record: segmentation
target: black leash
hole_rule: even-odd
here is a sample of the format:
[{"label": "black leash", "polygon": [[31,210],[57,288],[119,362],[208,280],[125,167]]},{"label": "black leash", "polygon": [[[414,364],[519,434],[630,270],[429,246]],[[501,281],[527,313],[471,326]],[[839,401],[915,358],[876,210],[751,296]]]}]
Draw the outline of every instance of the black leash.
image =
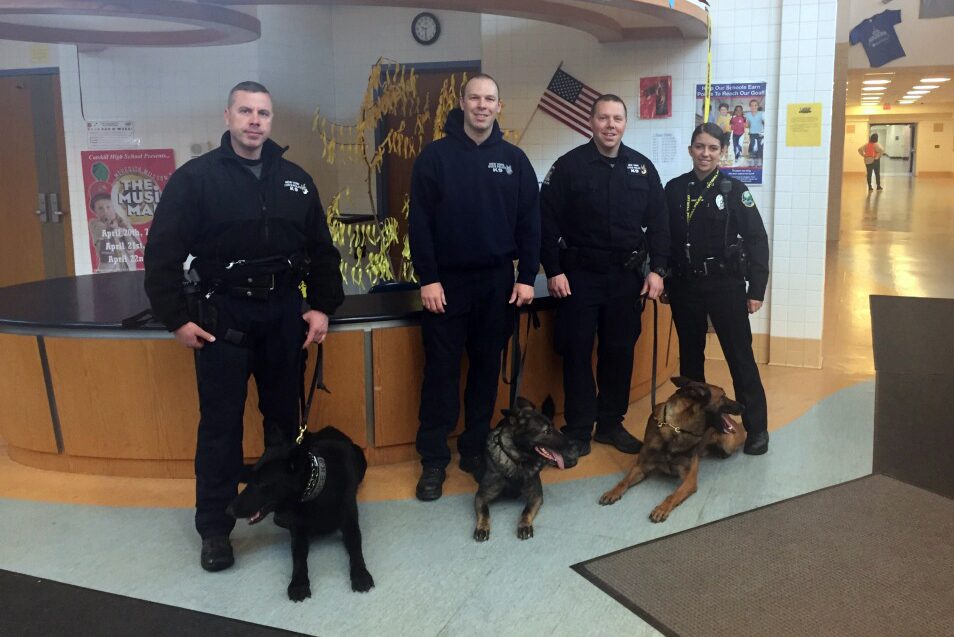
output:
[{"label": "black leash", "polygon": [[[532,306],[526,306],[528,319],[526,329],[526,346],[521,353],[520,338],[520,319],[521,313],[520,308],[514,308],[514,315],[512,337],[504,347],[503,360],[507,360],[509,354],[511,372],[509,381],[504,375],[503,381],[510,386],[510,408],[514,409],[518,394],[529,345],[530,328],[537,329],[541,326],[538,313]],[[509,350],[512,339],[512,352]]]},{"label": "black leash", "polygon": [[641,298],[640,317],[645,309],[648,301],[652,300],[653,312],[653,336],[651,378],[651,401],[650,410],[654,409],[656,403],[657,369],[658,335],[658,303],[656,299],[649,299],[647,295]]},{"label": "black leash", "polygon": [[308,416],[314,399],[316,390],[320,389],[330,394],[331,393],[323,381],[323,344],[319,343],[316,350],[316,364],[307,398],[305,395],[305,382],[307,363],[307,349],[302,349],[301,364],[301,381],[300,397],[301,419],[298,434],[296,440],[296,444],[300,444],[307,429]]}]

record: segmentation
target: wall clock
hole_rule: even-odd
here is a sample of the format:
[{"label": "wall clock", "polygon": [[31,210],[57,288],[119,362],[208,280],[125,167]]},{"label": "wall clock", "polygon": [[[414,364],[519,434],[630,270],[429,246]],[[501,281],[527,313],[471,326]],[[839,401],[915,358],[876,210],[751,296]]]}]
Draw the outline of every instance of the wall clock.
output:
[{"label": "wall clock", "polygon": [[428,45],[432,44],[439,38],[441,29],[439,20],[435,15],[429,12],[422,12],[415,16],[412,21],[412,35],[417,42],[423,45]]}]

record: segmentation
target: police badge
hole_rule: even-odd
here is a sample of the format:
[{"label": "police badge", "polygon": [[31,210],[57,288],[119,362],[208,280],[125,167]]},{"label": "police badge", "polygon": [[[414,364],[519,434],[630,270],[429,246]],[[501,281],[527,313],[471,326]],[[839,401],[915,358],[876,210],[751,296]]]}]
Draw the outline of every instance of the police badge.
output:
[{"label": "police badge", "polygon": [[750,208],[755,206],[754,200],[751,194],[747,189],[742,194],[741,200],[744,206]]}]

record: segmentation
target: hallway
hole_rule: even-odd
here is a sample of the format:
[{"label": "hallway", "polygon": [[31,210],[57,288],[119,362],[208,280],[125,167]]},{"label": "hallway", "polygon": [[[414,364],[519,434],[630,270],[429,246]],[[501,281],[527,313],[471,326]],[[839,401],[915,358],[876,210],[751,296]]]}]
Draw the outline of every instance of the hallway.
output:
[{"label": "hallway", "polygon": [[[442,500],[425,504],[412,499],[418,468],[413,462],[370,469],[360,494],[366,557],[377,587],[363,596],[346,590],[346,559],[337,539],[320,540],[312,545],[313,598],[302,604],[289,604],[284,591],[290,567],[287,533],[267,523],[256,527],[238,526],[233,534],[238,565],[227,572],[210,576],[198,568],[198,540],[192,529],[193,481],[114,478],[57,474],[15,465],[0,451],[0,568],[277,627],[323,635],[657,635],[651,627],[570,570],[572,563],[870,473],[874,389],[868,294],[954,297],[954,224],[949,217],[953,178],[886,177],[883,192],[868,193],[862,174],[845,177],[840,239],[828,244],[823,370],[761,366],[769,402],[772,447],[766,456],[702,461],[699,490],[663,524],[650,524],[647,512],[675,486],[670,478],[650,478],[613,507],[598,507],[596,499],[633,460],[600,444],[573,471],[544,471],[545,499],[534,539],[521,543],[512,531],[520,506],[505,502],[494,506],[495,533],[490,542],[478,545],[471,538],[474,483],[452,463]],[[626,424],[640,435],[650,406],[647,398],[632,405]],[[724,362],[708,361],[710,382],[732,387]],[[660,390],[660,401],[671,391],[669,384]]]}]

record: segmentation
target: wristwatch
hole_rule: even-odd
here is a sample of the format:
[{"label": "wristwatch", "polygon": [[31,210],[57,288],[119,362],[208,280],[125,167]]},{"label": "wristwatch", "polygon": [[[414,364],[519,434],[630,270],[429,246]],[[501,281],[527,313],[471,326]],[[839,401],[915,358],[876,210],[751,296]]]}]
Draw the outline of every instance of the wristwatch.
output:
[{"label": "wristwatch", "polygon": [[665,267],[656,267],[651,270],[651,272],[655,273],[663,279],[666,279],[670,274],[670,269]]}]

